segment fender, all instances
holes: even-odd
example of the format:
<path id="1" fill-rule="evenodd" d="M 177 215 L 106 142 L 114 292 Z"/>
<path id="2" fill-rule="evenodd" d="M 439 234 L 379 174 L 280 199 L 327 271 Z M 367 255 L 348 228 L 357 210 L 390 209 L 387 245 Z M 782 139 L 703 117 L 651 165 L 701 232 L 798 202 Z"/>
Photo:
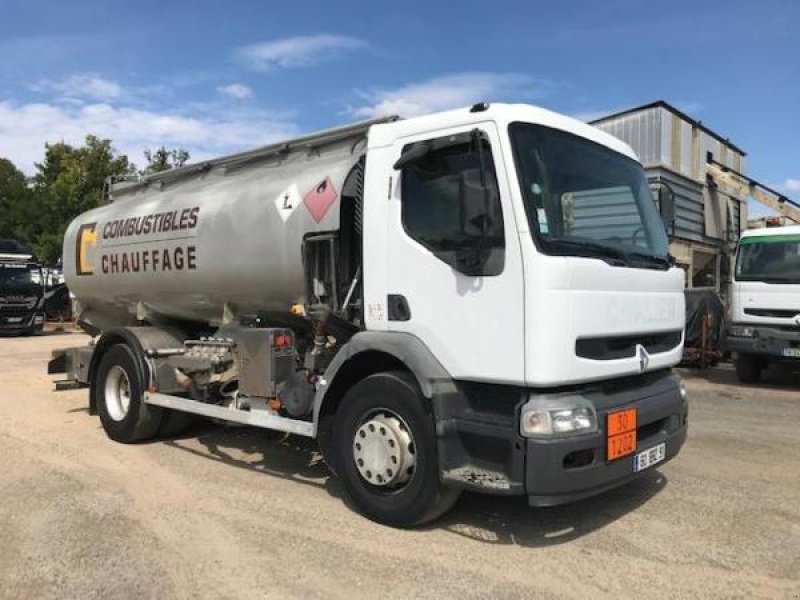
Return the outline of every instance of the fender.
<path id="1" fill-rule="evenodd" d="M 328 392 L 342 367 L 359 354 L 369 351 L 377 351 L 393 357 L 406 366 L 416 380 L 424 397 L 431 400 L 459 393 L 455 383 L 451 376 L 424 343 L 414 335 L 402 332 L 365 331 L 356 334 L 340 349 L 326 370 L 319 384 L 315 397 L 313 411 L 314 435 L 316 435 L 320 414 Z"/>
<path id="2" fill-rule="evenodd" d="M 96 414 L 96 395 L 94 377 L 102 356 L 107 348 L 117 343 L 124 343 L 133 349 L 141 370 L 143 381 L 152 383 L 155 369 L 146 355 L 147 351 L 175 347 L 182 347 L 185 337 L 175 330 L 146 326 L 140 327 L 122 327 L 107 330 L 102 334 L 95 347 L 91 360 L 89 371 L 90 395 L 90 414 Z"/>

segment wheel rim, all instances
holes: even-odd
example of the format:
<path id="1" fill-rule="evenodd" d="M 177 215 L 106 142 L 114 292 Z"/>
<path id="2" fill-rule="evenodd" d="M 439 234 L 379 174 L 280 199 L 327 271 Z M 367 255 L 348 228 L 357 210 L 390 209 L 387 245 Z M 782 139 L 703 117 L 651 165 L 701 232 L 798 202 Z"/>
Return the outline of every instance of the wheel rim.
<path id="1" fill-rule="evenodd" d="M 115 365 L 108 372 L 105 383 L 105 402 L 108 414 L 114 421 L 122 421 L 126 416 L 129 409 L 131 397 L 131 388 L 129 379 L 127 374 L 123 368 Z"/>
<path id="2" fill-rule="evenodd" d="M 360 475 L 365 482 L 373 486 L 391 491 L 407 486 L 414 474 L 416 465 L 416 448 L 411 430 L 400 416 L 388 409 L 380 409 L 365 415 L 355 433 L 352 446 L 354 463 Z"/>

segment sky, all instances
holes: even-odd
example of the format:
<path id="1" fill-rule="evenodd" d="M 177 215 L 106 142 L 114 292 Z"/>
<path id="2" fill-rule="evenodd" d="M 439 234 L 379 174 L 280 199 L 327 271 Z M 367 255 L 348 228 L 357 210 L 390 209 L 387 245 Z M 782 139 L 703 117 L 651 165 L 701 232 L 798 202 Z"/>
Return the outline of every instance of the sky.
<path id="1" fill-rule="evenodd" d="M 800 202 L 800 1 L 793 0 L 656 2 L 642 0 L 477 2 L 401 2 L 217 0 L 163 2 L 0 0 L 0 153 L 30 175 L 43 155 L 45 142 L 79 143 L 89 133 L 112 139 L 116 149 L 143 165 L 143 150 L 163 146 L 188 148 L 194 161 L 270 143 L 298 134 L 385 114 L 408 116 L 468 105 L 481 100 L 532 103 L 585 120 L 664 98 L 747 151 L 747 173 Z"/>

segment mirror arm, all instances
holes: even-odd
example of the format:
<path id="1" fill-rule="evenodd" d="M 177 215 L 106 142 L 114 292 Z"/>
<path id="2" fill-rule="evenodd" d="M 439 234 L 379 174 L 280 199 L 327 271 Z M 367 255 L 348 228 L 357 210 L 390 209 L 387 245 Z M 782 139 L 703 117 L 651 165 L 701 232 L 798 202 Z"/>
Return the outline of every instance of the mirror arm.
<path id="1" fill-rule="evenodd" d="M 675 235 L 675 226 L 677 218 L 676 211 L 677 210 L 676 203 L 676 194 L 674 189 L 670 183 L 665 181 L 660 177 L 656 182 L 659 187 L 667 189 L 670 193 L 671 213 L 669 223 L 664 223 L 668 235 Z M 659 212 L 663 214 L 663 205 L 660 192 L 659 193 Z"/>
<path id="2" fill-rule="evenodd" d="M 481 132 L 478 128 L 472 129 L 473 142 L 476 143 L 479 162 L 480 180 L 481 187 L 483 191 L 484 209 L 485 218 L 483 220 L 481 229 L 482 233 L 480 244 L 480 250 L 483 252 L 488 233 L 489 201 L 486 183 L 486 170 L 485 159 L 482 144 L 482 139 Z"/>

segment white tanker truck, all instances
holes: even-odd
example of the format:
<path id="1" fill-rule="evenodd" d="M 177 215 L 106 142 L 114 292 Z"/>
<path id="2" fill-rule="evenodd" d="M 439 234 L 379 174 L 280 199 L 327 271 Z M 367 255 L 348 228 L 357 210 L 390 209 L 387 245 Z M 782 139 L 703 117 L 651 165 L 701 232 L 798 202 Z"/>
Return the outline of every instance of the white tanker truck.
<path id="1" fill-rule="evenodd" d="M 587 497 L 632 480 L 645 469 L 676 456 L 686 437 L 688 410 L 683 385 L 670 369 L 682 356 L 684 312 L 683 273 L 672 265 L 664 229 L 641 167 L 629 145 L 586 124 L 530 105 L 482 105 L 406 120 L 389 118 L 352 125 L 139 179 L 110 184 L 107 204 L 81 215 L 69 227 L 64 240 L 64 273 L 78 301 L 78 323 L 95 338 L 89 346 L 55 351 L 49 371 L 68 375 L 57 387 L 88 385 L 90 407 L 111 439 L 126 443 L 175 434 L 195 414 L 314 438 L 355 506 L 368 517 L 395 526 L 413 526 L 444 513 L 463 489 L 501 495 L 526 495 L 531 506 L 549 506 Z"/>

